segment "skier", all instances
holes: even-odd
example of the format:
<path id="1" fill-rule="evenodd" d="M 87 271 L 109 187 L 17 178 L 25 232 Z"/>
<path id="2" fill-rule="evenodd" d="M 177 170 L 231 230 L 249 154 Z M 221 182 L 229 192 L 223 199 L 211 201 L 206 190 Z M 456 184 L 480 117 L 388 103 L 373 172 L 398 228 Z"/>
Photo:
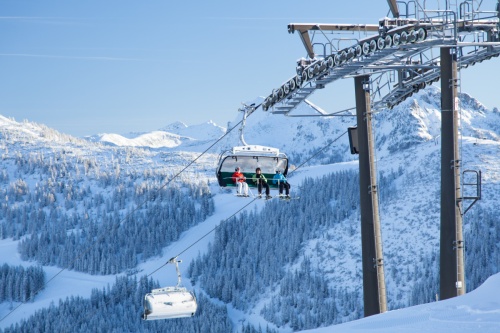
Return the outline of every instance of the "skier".
<path id="1" fill-rule="evenodd" d="M 240 168 L 236 167 L 232 177 L 233 182 L 238 185 L 237 195 L 240 196 L 248 197 L 248 185 L 246 182 L 246 177 L 240 172 Z"/>
<path id="2" fill-rule="evenodd" d="M 285 177 L 281 172 L 282 171 L 278 169 L 277 171 L 276 169 L 276 173 L 273 178 L 273 182 L 274 184 L 278 184 L 279 188 L 279 197 L 283 197 L 283 189 L 285 189 L 286 196 L 284 198 L 286 199 L 290 199 L 290 194 L 289 196 L 290 189 L 290 185 Z"/>
<path id="3" fill-rule="evenodd" d="M 266 199 L 268 199 L 272 198 L 270 195 L 270 188 L 268 184 L 267 185 L 267 180 L 265 176 L 261 173 L 261 169 L 260 168 L 256 168 L 256 174 L 253 175 L 252 179 L 253 183 L 254 183 L 258 185 L 258 193 L 260 198 L 262 194 L 262 188 L 263 186 L 266 190 Z"/>

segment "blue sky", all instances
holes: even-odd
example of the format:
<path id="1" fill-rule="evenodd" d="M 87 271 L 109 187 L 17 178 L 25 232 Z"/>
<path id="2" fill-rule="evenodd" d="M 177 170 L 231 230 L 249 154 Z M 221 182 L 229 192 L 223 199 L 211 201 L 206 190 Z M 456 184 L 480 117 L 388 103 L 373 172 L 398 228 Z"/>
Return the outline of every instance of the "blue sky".
<path id="1" fill-rule="evenodd" d="M 286 32 L 288 23 L 376 23 L 389 12 L 385 0 L 336 1 L 322 0 L 311 2 L 291 0 L 218 1 L 102 0 L 77 1 L 57 0 L 34 1 L 3 0 L 0 4 L 0 114 L 20 121 L 24 119 L 41 123 L 65 133 L 80 136 L 102 133 L 124 133 L 156 130 L 178 120 L 190 125 L 212 120 L 223 126 L 238 116 L 237 110 L 243 102 L 267 95 L 295 73 L 295 61 L 306 54 L 298 35 Z M 462 71 L 462 90 L 471 94 L 489 107 L 500 106 L 500 99 L 496 90 L 497 81 L 492 73 L 500 68 L 500 57 Z M 313 95 L 311 100 L 330 113 L 354 105 L 353 80 L 342 80 Z"/>

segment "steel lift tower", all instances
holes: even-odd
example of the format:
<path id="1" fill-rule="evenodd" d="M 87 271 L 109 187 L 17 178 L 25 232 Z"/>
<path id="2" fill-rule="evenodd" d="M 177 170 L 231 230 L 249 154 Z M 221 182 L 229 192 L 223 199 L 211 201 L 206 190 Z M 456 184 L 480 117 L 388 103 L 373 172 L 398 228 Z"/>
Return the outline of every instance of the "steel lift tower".
<path id="1" fill-rule="evenodd" d="M 390 111 L 393 107 L 428 85 L 441 79 L 442 100 L 441 173 L 440 296 L 442 300 L 465 293 L 464 254 L 464 242 L 462 232 L 462 217 L 469 208 L 463 209 L 464 200 L 471 199 L 475 202 L 480 198 L 480 188 L 476 197 L 465 197 L 462 192 L 461 175 L 461 160 L 458 142 L 459 128 L 458 71 L 483 61 L 500 55 L 500 0 L 438 0 L 434 1 L 418 0 L 387 0 L 391 17 L 384 17 L 376 24 L 348 24 L 292 23 L 288 25 L 289 34 L 297 31 L 308 55 L 297 62 L 296 74 L 267 96 L 261 106 L 264 111 L 287 115 L 309 96 L 333 81 L 348 78 L 354 78 L 356 102 L 357 132 L 355 140 L 358 144 L 360 181 L 360 200 L 364 306 L 365 316 L 387 311 L 381 229 L 378 208 L 378 193 L 375 160 L 374 130 L 371 120 L 374 111 Z M 480 171 L 479 178 L 474 184 L 480 187 Z"/>

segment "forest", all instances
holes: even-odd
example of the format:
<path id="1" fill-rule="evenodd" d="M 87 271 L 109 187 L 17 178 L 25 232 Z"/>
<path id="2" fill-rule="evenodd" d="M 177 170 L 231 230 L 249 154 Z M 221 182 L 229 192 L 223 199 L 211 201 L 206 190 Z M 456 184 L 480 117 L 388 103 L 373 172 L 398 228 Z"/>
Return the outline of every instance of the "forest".
<path id="1" fill-rule="evenodd" d="M 138 262 L 159 254 L 164 247 L 179 237 L 180 233 L 206 219 L 214 211 L 213 200 L 206 181 L 195 184 L 176 181 L 167 188 L 161 186 L 161 182 L 169 175 L 163 170 L 137 172 L 131 171 L 121 172 L 117 163 L 112 173 L 99 168 L 97 161 L 77 158 L 71 160 L 62 153 L 56 154 L 56 158 L 46 158 L 43 153 L 17 154 L 14 159 L 15 168 L 7 169 L 7 162 L 0 173 L 0 197 L 4 198 L 0 210 L 0 238 L 22 239 L 19 244 L 19 251 L 23 260 L 34 261 L 42 265 L 54 265 L 92 274 L 115 274 L 135 267 Z M 106 159 L 99 162 L 106 163 Z M 86 175 L 84 180 L 81 175 Z"/>
<path id="2" fill-rule="evenodd" d="M 206 333 L 230 332 L 233 324 L 228 320 L 225 306 L 218 306 L 202 295 L 197 295 L 199 310 L 194 318 L 151 321 L 145 321 L 141 320 L 142 308 L 142 300 L 145 294 L 154 288 L 158 288 L 158 284 L 144 276 L 139 279 L 130 277 L 117 277 L 114 284 L 102 290 L 94 289 L 89 299 L 78 297 L 72 297 L 51 306 L 38 311 L 28 319 L 4 329 L 2 333 L 12 333 L 65 332 L 69 333 L 104 332 L 135 332 L 139 333 L 154 332 L 193 332 Z"/>
<path id="3" fill-rule="evenodd" d="M 269 299 L 261 311 L 262 316 L 279 327 L 288 325 L 295 330 L 308 329 L 357 319 L 363 316 L 361 280 L 358 287 L 335 283 L 327 278 L 327 272 L 320 262 L 312 263 L 302 248 L 308 239 L 316 237 L 327 240 L 345 242 L 352 236 L 357 240 L 359 215 L 358 173 L 354 171 L 336 172 L 317 179 L 306 179 L 300 186 L 300 200 L 291 205 L 272 200 L 260 211 L 253 211 L 225 222 L 217 229 L 214 243 L 210 247 L 208 253 L 191 263 L 190 274 L 193 283 L 199 284 L 210 296 L 231 304 L 241 310 L 250 309 L 258 300 Z M 487 206 L 478 205 L 468 217 L 465 230 L 466 246 L 467 291 L 473 290 L 499 269 L 498 264 L 490 259 L 500 257 L 499 249 L 496 243 L 500 236 L 500 227 L 493 211 Z M 438 252 L 431 251 L 427 253 L 419 253 L 415 261 L 421 263 L 418 267 L 387 267 L 386 278 L 396 288 L 390 292 L 388 299 L 390 310 L 434 301 L 439 287 Z M 381 204 L 387 203 L 399 194 L 394 181 L 403 174 L 400 169 L 382 176 L 380 180 Z M 350 254 L 346 251 L 328 256 L 332 263 Z M 360 252 L 352 254 L 360 262 Z M 409 295 L 404 295 L 405 287 L 410 289 Z M 292 266 L 296 261 L 301 264 Z M 394 257 L 401 263 L 400 257 Z M 332 237 L 327 230 L 332 230 Z"/>
<path id="4" fill-rule="evenodd" d="M 29 301 L 33 302 L 36 294 L 44 288 L 45 284 L 45 272 L 41 266 L 29 266 L 27 269 L 22 266 L 11 266 L 4 263 L 0 268 L 0 303 L 6 301 L 13 302 L 25 302 Z"/>
<path id="5" fill-rule="evenodd" d="M 359 180 L 357 171 L 341 171 L 293 184 L 293 190 L 301 199 L 287 203 L 272 199 L 261 209 L 251 210 L 221 222 L 207 251 L 190 263 L 188 276 L 198 292 L 199 312 L 195 318 L 168 321 L 144 322 L 140 319 L 143 295 L 159 284 L 145 277 L 134 277 L 136 265 L 161 253 L 162 249 L 178 239 L 180 234 L 213 214 L 215 209 L 211 184 L 206 174 L 198 177 L 195 171 L 172 180 L 180 168 L 171 164 L 190 158 L 178 153 L 167 153 L 136 149 L 107 147 L 89 154 L 71 148 L 42 150 L 4 149 L 0 171 L 0 238 L 18 240 L 21 258 L 35 265 L 27 268 L 5 265 L 1 267 L 0 301 L 15 303 L 36 300 L 35 292 L 44 286 L 45 278 L 41 265 L 52 265 L 91 274 L 108 274 L 127 273 L 105 289 L 92 291 L 90 299 L 75 296 L 59 302 L 8 328 L 2 332 L 89 332 L 224 332 L 234 330 L 225 303 L 243 312 L 253 310 L 260 304 L 259 314 L 272 325 L 298 330 L 319 327 L 360 318 L 363 313 L 359 242 Z M 434 301 L 439 283 L 438 250 L 422 251 L 423 246 L 435 244 L 437 204 L 428 198 L 439 195 L 429 184 L 437 182 L 429 176 L 434 173 L 422 167 L 410 173 L 401 166 L 394 170 L 379 171 L 380 206 L 401 209 L 401 198 L 418 201 L 410 215 L 394 219 L 390 211 L 381 211 L 391 217 L 389 229 L 396 241 L 412 228 L 400 221 L 411 223 L 427 238 L 416 238 L 402 245 L 405 251 L 386 251 L 389 309 L 395 309 Z M 467 291 L 475 289 L 490 276 L 500 270 L 498 240 L 500 236 L 500 227 L 494 206 L 498 193 L 490 189 L 488 199 L 479 203 L 468 213 L 465 222 Z M 238 330 L 245 333 L 278 332 L 271 327 L 256 327 L 243 322 Z M 418 196 L 407 192 L 408 184 L 417 184 Z M 337 160 L 339 156 L 325 154 L 320 158 Z M 417 244 L 421 247 L 410 253 Z"/>

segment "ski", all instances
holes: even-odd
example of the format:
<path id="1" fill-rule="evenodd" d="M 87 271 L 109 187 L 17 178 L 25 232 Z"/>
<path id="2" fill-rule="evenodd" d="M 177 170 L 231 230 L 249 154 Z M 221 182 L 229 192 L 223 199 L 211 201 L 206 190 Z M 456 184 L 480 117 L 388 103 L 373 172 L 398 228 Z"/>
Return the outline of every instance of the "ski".
<path id="1" fill-rule="evenodd" d="M 273 196 L 267 197 L 263 195 L 258 195 L 254 197 L 257 199 L 263 199 L 267 201 L 267 200 L 278 199 L 281 201 L 286 201 L 297 200 L 301 198 L 299 197 L 291 197 L 287 198 L 284 196 Z"/>
<path id="2" fill-rule="evenodd" d="M 297 200 L 301 198 L 299 197 L 291 197 L 287 198 L 284 196 L 280 196 L 282 197 L 277 197 L 281 200 L 279 201 L 286 201 Z"/>

